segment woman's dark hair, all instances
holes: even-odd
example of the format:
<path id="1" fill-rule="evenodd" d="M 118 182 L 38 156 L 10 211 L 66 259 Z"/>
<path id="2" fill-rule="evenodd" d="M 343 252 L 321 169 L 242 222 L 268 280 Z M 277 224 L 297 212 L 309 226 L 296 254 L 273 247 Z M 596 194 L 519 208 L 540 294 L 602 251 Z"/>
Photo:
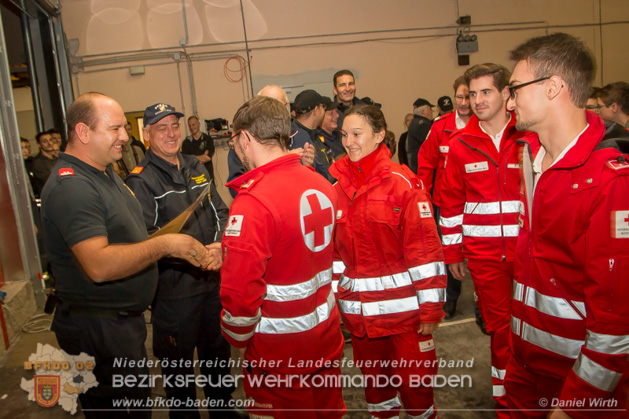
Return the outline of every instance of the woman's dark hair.
<path id="1" fill-rule="evenodd" d="M 374 132 L 379 132 L 382 130 L 387 131 L 387 124 L 384 116 L 381 110 L 377 106 L 360 104 L 351 107 L 344 117 L 354 114 L 360 115 L 364 117 L 372 128 Z"/>

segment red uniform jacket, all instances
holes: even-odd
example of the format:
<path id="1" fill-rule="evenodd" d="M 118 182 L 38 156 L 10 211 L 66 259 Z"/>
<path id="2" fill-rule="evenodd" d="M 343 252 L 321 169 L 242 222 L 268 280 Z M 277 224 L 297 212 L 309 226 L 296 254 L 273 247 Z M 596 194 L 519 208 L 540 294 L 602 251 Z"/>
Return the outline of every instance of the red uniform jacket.
<path id="1" fill-rule="evenodd" d="M 449 150 L 449 139 L 456 130 L 456 111 L 435 119 L 427 138 L 422 145 L 418 154 L 418 168 L 417 177 L 422 181 L 424 188 L 428 191 L 432 191 L 432 201 L 434 205 L 441 206 L 441 197 L 442 179 L 445 169 L 445 165 Z"/>
<path id="2" fill-rule="evenodd" d="M 629 164 L 619 151 L 609 148 L 594 151 L 605 132 L 602 119 L 588 111 L 589 126 L 565 156 L 541 175 L 532 198 L 532 213 L 527 202 L 533 188 L 525 181 L 521 192 L 525 211 L 521 218 L 522 226 L 516 250 L 512 327 L 513 354 L 516 360 L 535 373 L 565 380 L 560 399 L 573 401 L 613 397 L 626 408 L 629 374 Z M 572 417 L 592 417 L 592 412 L 581 412 L 568 408 L 562 408 Z M 530 143 L 537 142 L 537 136 L 530 133 Z M 617 417 L 627 417 L 625 410 Z M 586 403 L 585 408 L 597 408 Z"/>
<path id="3" fill-rule="evenodd" d="M 326 179 L 300 164 L 299 155 L 289 154 L 246 173 L 227 185 L 239 191 L 233 203 L 222 243 L 224 255 L 220 296 L 223 306 L 221 324 L 224 336 L 234 347 L 247 347 L 246 357 L 247 361 L 257 361 L 260 369 L 283 374 L 307 374 L 322 369 L 320 365 L 302 366 L 295 370 L 294 366 L 301 361 L 323 361 L 335 359 L 341 355 L 344 343 L 340 331 L 339 316 L 331 286 L 333 250 L 332 236 L 337 202 L 336 192 Z M 269 361 L 282 361 L 270 366 Z"/>
<path id="4" fill-rule="evenodd" d="M 464 258 L 477 258 L 512 261 L 519 228 L 518 224 L 520 179 L 519 148 L 515 142 L 524 134 L 515 129 L 516 116 L 512 114 L 510 121 L 505 129 L 498 152 L 491 139 L 480 127 L 478 118 L 473 114 L 466 127 L 455 134 L 451 140 L 441 195 L 441 215 L 440 222 L 446 264 L 462 262 Z"/>
<path id="5" fill-rule="evenodd" d="M 428 197 L 415 176 L 407 167 L 391 162 L 389 150 L 382 143 L 377 150 L 357 163 L 351 163 L 347 157 L 337 161 L 330 169 L 330 173 L 339 180 L 335 185 L 339 198 L 335 236 L 335 246 L 346 267 L 338 285 L 337 299 L 345 324 L 349 331 L 358 336 L 378 337 L 418 330 L 419 324 L 438 322 L 443 316 L 442 304 L 445 300 L 445 266 L 430 202 Z M 357 187 L 358 167 L 365 179 L 361 186 Z"/>

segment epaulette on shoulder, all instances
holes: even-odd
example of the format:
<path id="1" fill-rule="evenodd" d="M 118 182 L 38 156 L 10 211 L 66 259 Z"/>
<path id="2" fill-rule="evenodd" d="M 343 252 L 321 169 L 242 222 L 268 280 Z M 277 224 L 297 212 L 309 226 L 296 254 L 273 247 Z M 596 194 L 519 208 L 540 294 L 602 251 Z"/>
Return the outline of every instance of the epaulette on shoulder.
<path id="1" fill-rule="evenodd" d="M 619 172 L 619 174 L 629 174 L 629 162 L 625 155 L 621 155 L 616 158 L 608 160 L 605 165 L 616 172 Z"/>
<path id="2" fill-rule="evenodd" d="M 139 174 L 145 169 L 143 168 L 145 167 L 137 165 L 131 172 L 131 174 Z"/>

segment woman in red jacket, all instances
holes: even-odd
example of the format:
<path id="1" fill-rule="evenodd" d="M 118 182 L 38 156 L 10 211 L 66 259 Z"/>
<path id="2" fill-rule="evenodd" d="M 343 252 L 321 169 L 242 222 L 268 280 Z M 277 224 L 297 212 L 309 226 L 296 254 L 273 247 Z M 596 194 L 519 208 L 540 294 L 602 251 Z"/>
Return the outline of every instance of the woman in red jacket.
<path id="1" fill-rule="evenodd" d="M 330 173 L 339 180 L 335 185 L 339 198 L 335 235 L 335 247 L 346 268 L 338 284 L 337 302 L 346 327 L 351 333 L 355 361 L 363 373 L 368 410 L 374 417 L 385 418 L 397 416 L 401 405 L 398 392 L 407 413 L 413 417 L 431 418 L 437 416 L 433 400 L 432 377 L 437 371 L 435 348 L 432 333 L 444 316 L 442 305 L 445 299 L 445 264 L 429 198 L 414 174 L 407 168 L 391 161 L 389 149 L 383 144 L 387 126 L 382 112 L 374 106 L 359 105 L 351 108 L 344 118 L 342 140 L 348 155 L 331 166 Z"/>

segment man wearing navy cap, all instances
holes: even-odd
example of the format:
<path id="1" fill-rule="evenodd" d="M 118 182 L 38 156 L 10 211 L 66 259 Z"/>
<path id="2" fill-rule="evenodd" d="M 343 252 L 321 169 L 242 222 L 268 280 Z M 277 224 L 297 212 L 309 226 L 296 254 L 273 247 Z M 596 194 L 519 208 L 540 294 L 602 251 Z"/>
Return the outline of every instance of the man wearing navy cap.
<path id="1" fill-rule="evenodd" d="M 454 108 L 453 105 L 452 99 L 448 96 L 443 96 L 438 99 L 437 103 L 438 113 L 439 111 L 439 116 L 442 116 L 449 113 L 453 111 Z"/>
<path id="2" fill-rule="evenodd" d="M 410 168 L 415 173 L 417 173 L 418 167 L 418 152 L 429 133 L 433 122 L 433 111 L 434 105 L 427 100 L 419 97 L 413 104 L 413 109 L 414 117 L 409 126 L 407 137 L 406 149 Z"/>
<path id="3" fill-rule="evenodd" d="M 195 156 L 182 154 L 178 151 L 182 141 L 180 119 L 184 115 L 168 104 L 159 103 L 145 108 L 143 135 L 151 144 L 145 158 L 126 180 L 141 205 L 147 230 L 151 233 L 158 231 L 190 206 L 203 193 L 209 184 L 209 191 L 184 225 L 181 232 L 191 236 L 208 247 L 217 260 L 216 271 L 220 266 L 221 259 L 220 244 L 229 211 L 217 191 L 205 166 Z M 156 295 L 152 305 L 153 349 L 155 356 L 161 359 L 179 362 L 177 366 L 162 364 L 162 375 L 194 376 L 193 362 L 195 349 L 201 362 L 200 369 L 202 376 L 210 377 L 211 383 L 222 383 L 221 378 L 230 374 L 228 363 L 230 356 L 229 345 L 220 333 L 220 313 L 222 309 L 219 294 L 220 277 L 218 272 L 203 271 L 189 264 L 175 263 L 171 260 L 165 260 L 158 263 L 159 281 Z M 233 387 L 220 384 L 203 387 L 205 397 L 212 400 L 217 410 L 212 412 L 211 417 L 233 417 L 237 413 L 227 409 Z M 196 402 L 196 385 L 192 383 L 167 385 L 165 381 L 164 388 L 168 399 L 181 401 L 180 408 L 190 410 L 190 401 Z M 177 410 L 177 404 L 172 403 L 170 417 L 180 417 L 185 413 Z M 217 364 L 224 363 L 222 368 Z"/>
<path id="4" fill-rule="evenodd" d="M 342 144 L 341 136 L 338 124 L 339 116 L 338 109 L 339 103 L 335 102 L 332 102 L 330 98 L 324 96 L 323 99 L 326 112 L 318 131 L 318 138 L 326 147 L 330 152 L 331 156 L 335 159 L 340 158 L 346 152 Z"/>

